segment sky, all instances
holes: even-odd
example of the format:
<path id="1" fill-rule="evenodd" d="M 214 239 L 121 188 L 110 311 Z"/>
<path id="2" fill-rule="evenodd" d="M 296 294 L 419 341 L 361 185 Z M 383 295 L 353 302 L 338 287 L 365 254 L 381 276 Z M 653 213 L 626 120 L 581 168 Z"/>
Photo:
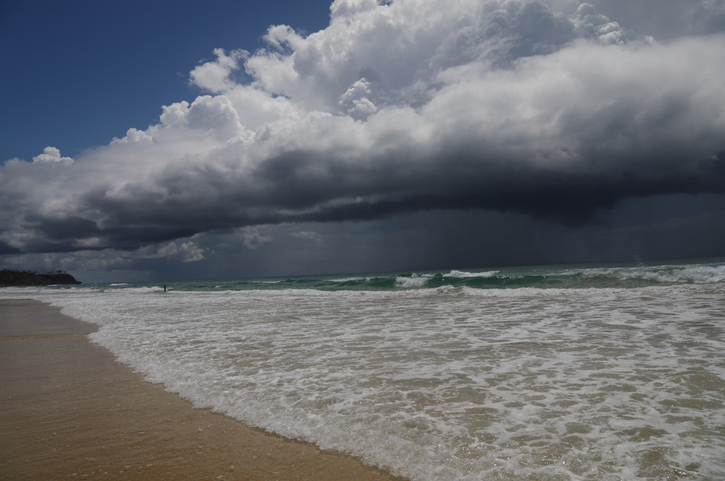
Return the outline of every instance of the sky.
<path id="1" fill-rule="evenodd" d="M 84 282 L 136 281 L 397 271 L 725 256 L 725 0 L 366 0 L 241 2 L 222 0 L 173 2 L 9 0 L 0 4 L 0 96 L 0 268 L 68 271 Z"/>

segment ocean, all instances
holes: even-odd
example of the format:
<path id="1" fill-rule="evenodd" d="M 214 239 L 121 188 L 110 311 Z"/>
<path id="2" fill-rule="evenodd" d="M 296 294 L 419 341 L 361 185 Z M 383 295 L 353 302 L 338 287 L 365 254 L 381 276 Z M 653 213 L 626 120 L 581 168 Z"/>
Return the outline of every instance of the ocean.
<path id="1" fill-rule="evenodd" d="M 165 294 L 161 283 L 88 284 L 78 287 L 0 288 L 0 298 L 30 297 L 62 307 L 64 314 L 101 326 L 90 338 L 153 381 L 191 401 L 270 432 L 362 458 L 364 462 L 416 481 L 449 480 L 725 480 L 725 259 L 711 259 L 653 264 L 590 266 L 550 266 L 387 274 L 167 282 Z"/>

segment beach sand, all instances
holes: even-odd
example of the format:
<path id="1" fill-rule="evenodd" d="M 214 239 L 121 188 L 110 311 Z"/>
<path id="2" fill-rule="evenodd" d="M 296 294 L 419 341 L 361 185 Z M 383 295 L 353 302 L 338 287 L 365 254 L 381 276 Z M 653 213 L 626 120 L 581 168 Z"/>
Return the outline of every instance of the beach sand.
<path id="1" fill-rule="evenodd" d="M 110 352 L 88 340 L 86 335 L 98 327 L 60 314 L 59 309 L 31 300 L 0 300 L 0 480 L 118 479 L 135 480 L 217 480 L 402 480 L 379 470 L 363 465 L 360 460 L 340 454 L 320 451 L 316 446 L 281 438 L 206 409 L 198 409 L 176 395 L 165 391 L 163 386 L 145 382 L 142 375 L 115 361 Z"/>

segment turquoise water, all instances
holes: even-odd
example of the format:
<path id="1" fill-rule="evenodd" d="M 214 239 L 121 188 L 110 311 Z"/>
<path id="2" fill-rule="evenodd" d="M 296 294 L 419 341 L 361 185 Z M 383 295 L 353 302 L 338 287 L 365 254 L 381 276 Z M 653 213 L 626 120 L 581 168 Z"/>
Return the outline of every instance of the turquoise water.
<path id="1" fill-rule="evenodd" d="M 151 287 L 167 285 L 167 289 L 186 290 L 316 289 L 329 291 L 340 290 L 385 290 L 418 289 L 446 287 L 463 287 L 489 289 L 530 287 L 535 288 L 611 288 L 615 287 L 630 288 L 663 285 L 711 283 L 725 282 L 725 259 L 716 258 L 633 265 L 580 265 L 512 267 L 495 269 L 452 270 L 355 275 L 306 276 L 251 279 L 230 279 L 129 283 L 93 284 L 87 285 L 98 288 L 113 289 Z"/>

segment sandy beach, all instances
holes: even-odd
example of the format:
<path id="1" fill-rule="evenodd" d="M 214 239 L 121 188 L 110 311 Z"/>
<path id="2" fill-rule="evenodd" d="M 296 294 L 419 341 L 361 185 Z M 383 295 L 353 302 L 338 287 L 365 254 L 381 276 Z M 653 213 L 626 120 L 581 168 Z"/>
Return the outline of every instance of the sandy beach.
<path id="1" fill-rule="evenodd" d="M 145 382 L 140 374 L 115 361 L 111 353 L 86 339 L 97 327 L 60 314 L 59 309 L 26 299 L 0 300 L 0 480 L 108 479 L 161 480 L 385 480 L 400 479 L 363 464 L 360 460 L 336 453 L 320 451 L 316 446 L 280 438 L 209 410 L 195 408 L 187 401 L 157 385 Z"/>

